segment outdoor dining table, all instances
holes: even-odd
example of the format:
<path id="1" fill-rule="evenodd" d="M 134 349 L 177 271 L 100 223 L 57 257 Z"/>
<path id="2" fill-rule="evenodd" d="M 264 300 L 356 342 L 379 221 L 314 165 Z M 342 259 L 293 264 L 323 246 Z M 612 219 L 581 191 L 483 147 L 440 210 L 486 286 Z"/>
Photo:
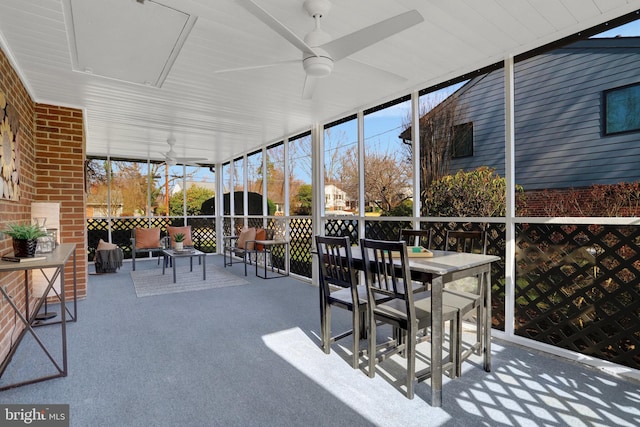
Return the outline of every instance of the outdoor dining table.
<path id="1" fill-rule="evenodd" d="M 490 372 L 491 366 L 491 263 L 500 259 L 498 256 L 432 250 L 433 257 L 408 257 L 410 270 L 415 273 L 431 275 L 432 332 L 431 343 L 431 368 L 432 406 L 440 407 L 442 403 L 442 375 L 443 322 L 442 318 L 443 292 L 444 284 L 467 277 L 477 277 L 485 283 L 485 293 L 484 322 L 487 326 L 484 330 L 483 363 L 485 372 Z M 363 268 L 361 251 L 359 247 L 352 247 L 352 254 L 356 268 Z"/>

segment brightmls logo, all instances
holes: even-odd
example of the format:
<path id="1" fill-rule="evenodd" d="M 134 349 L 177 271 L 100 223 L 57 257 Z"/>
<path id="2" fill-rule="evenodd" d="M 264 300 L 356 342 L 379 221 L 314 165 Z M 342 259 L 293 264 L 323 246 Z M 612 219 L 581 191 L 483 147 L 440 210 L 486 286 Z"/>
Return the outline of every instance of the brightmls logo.
<path id="1" fill-rule="evenodd" d="M 0 425 L 5 426 L 25 426 L 50 427 L 69 427 L 69 404 L 41 405 L 28 405 L 12 404 L 10 405 L 0 405 Z"/>

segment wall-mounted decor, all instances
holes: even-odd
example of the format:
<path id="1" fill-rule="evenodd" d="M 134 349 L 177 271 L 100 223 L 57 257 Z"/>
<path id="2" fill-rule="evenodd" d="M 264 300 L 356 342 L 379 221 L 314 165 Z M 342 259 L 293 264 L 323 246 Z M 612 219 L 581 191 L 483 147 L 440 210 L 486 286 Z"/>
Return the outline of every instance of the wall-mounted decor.
<path id="1" fill-rule="evenodd" d="M 19 186 L 19 149 L 18 145 L 19 139 L 18 133 L 19 127 L 19 118 L 16 109 L 7 102 L 4 92 L 0 91 L 0 199 L 18 200 L 20 195 Z"/>

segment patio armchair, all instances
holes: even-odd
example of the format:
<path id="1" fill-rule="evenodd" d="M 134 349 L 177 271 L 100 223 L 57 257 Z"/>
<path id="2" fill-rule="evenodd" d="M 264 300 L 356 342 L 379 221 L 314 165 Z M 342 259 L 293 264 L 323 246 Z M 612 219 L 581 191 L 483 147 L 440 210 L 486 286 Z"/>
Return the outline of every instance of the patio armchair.
<path id="1" fill-rule="evenodd" d="M 269 229 L 250 227 L 246 227 L 241 230 L 239 235 L 233 236 L 223 236 L 223 254 L 225 267 L 233 265 L 233 256 L 241 258 L 244 264 L 245 276 L 247 275 L 247 264 L 252 264 L 252 254 L 255 258 L 257 263 L 258 253 L 265 253 L 265 257 L 269 254 L 262 245 L 256 243 L 256 240 L 270 240 L 274 238 L 274 231 Z M 268 262 L 265 258 L 264 263 Z"/>
<path id="2" fill-rule="evenodd" d="M 244 274 L 247 275 L 247 262 L 251 262 L 249 256 L 254 250 L 254 242 L 256 238 L 256 229 L 253 227 L 248 227 L 241 230 L 239 235 L 233 236 L 223 236 L 223 247 L 224 267 L 232 266 L 234 257 L 240 257 L 244 265 Z"/>
<path id="3" fill-rule="evenodd" d="M 132 262 L 132 270 L 135 271 L 135 267 L 136 257 L 138 253 L 158 253 L 158 262 L 161 260 L 159 255 L 162 250 L 167 247 L 163 237 L 161 237 L 161 229 L 156 227 L 148 228 L 144 228 L 138 227 L 133 229 L 132 230 L 131 242 Z"/>

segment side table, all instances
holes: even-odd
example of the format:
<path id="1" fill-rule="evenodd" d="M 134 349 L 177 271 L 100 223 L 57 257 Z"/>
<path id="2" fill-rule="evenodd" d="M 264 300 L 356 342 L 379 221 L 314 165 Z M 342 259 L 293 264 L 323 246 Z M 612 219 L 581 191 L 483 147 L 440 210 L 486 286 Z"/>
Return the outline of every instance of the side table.
<path id="1" fill-rule="evenodd" d="M 254 242 L 256 246 L 262 246 L 262 251 L 255 250 L 256 253 L 262 252 L 264 255 L 264 275 L 259 275 L 259 267 L 256 259 L 256 276 L 265 279 L 270 279 L 280 277 L 284 277 L 289 275 L 289 240 L 275 239 L 277 240 L 255 240 Z M 271 272 L 276 274 L 270 275 L 268 274 L 267 255 L 270 254 L 273 256 L 273 248 L 277 247 L 282 247 L 284 254 L 284 268 L 283 272 L 279 267 L 274 268 L 273 259 L 271 261 Z"/>

